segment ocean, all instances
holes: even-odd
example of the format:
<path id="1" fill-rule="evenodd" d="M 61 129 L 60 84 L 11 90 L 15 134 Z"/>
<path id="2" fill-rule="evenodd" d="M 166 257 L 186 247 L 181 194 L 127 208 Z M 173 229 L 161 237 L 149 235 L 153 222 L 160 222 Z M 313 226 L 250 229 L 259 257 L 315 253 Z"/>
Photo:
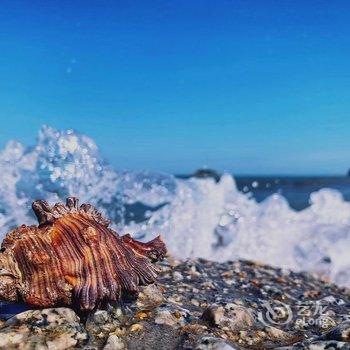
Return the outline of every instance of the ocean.
<path id="1" fill-rule="evenodd" d="M 310 206 L 310 196 L 313 192 L 317 192 L 323 188 L 335 189 L 341 193 L 345 201 L 350 201 L 350 176 L 237 176 L 235 177 L 238 190 L 251 193 L 257 202 L 261 202 L 273 194 L 278 193 L 288 200 L 290 207 L 298 211 L 302 210 Z"/>
<path id="2" fill-rule="evenodd" d="M 2 239 L 10 229 L 22 224 L 35 224 L 35 219 L 31 209 L 31 202 L 36 199 L 45 199 L 51 203 L 62 201 L 68 196 L 77 196 L 81 202 L 93 204 L 113 221 L 113 227 L 121 234 L 129 233 L 140 239 L 147 240 L 161 234 L 166 242 L 170 254 L 179 258 L 201 257 L 217 261 L 248 259 L 298 271 L 306 270 L 331 280 L 340 285 L 350 285 L 350 177 L 238 176 L 226 173 L 212 177 L 177 176 L 149 171 L 135 172 L 113 168 L 101 156 L 93 139 L 70 130 L 59 131 L 49 127 L 43 127 L 38 134 L 36 144 L 28 148 L 16 141 L 10 141 L 0 153 L 0 234 Z"/>

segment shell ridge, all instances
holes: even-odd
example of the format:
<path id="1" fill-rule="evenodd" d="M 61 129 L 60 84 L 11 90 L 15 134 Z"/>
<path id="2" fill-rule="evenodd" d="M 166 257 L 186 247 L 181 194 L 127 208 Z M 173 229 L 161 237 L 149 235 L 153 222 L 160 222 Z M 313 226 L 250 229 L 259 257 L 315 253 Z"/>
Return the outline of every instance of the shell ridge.
<path id="1" fill-rule="evenodd" d="M 131 246 L 130 246 L 126 244 L 125 247 L 128 252 L 128 256 L 129 262 L 138 275 L 138 279 L 143 281 L 147 280 L 151 282 L 153 282 L 156 276 L 154 272 L 151 267 L 151 263 L 146 255 L 144 255 L 139 252 L 136 253 L 138 254 L 132 254 L 134 251 Z M 123 236 L 120 238 L 123 239 Z"/>
<path id="2" fill-rule="evenodd" d="M 133 268 L 137 274 L 137 279 L 143 281 L 142 285 L 146 282 L 150 283 L 154 282 L 156 276 L 156 272 L 148 258 L 147 254 L 142 254 L 144 250 L 137 250 L 131 245 L 127 243 L 131 242 L 135 242 L 130 235 L 126 235 L 121 237 L 116 237 L 125 242 L 125 239 L 122 238 L 127 237 L 127 241 L 123 247 L 127 253 L 125 257 L 127 262 L 129 266 Z M 137 255 L 133 256 L 132 252 L 136 251 Z M 139 260 L 135 261 L 136 257 Z M 145 245 L 143 242 L 142 247 Z M 146 245 L 147 249 L 150 248 Z"/>
<path id="3" fill-rule="evenodd" d="M 137 284 L 144 284 L 145 279 L 150 281 L 150 283 L 153 282 L 156 276 L 152 273 L 149 265 L 150 265 L 149 261 L 143 256 L 135 257 L 137 256 L 131 256 L 133 255 L 129 253 L 128 264 L 134 271 L 136 275 L 137 279 Z"/>
<path id="4" fill-rule="evenodd" d="M 113 234 L 107 234 L 107 228 L 102 227 L 102 231 L 106 231 L 104 235 L 103 236 L 107 243 L 109 257 L 108 259 L 110 263 L 110 272 L 112 276 L 112 280 L 117 288 L 118 298 L 120 297 L 123 288 L 121 277 L 123 274 L 123 272 L 118 265 L 119 265 L 118 258 L 119 260 L 119 254 L 121 254 L 116 251 L 117 250 L 118 242 L 118 237 Z"/>
<path id="5" fill-rule="evenodd" d="M 56 227 L 59 232 L 60 240 L 60 246 L 55 246 L 57 254 L 60 256 L 60 262 L 62 266 L 62 270 L 65 281 L 71 285 L 73 290 L 73 296 L 71 297 L 76 297 L 77 294 L 80 294 L 80 290 L 83 286 L 79 279 L 76 275 L 83 275 L 83 267 L 81 262 L 83 257 L 75 242 L 71 242 L 71 229 L 67 231 L 66 227 L 61 223 Z M 62 262 L 66 259 L 67 255 L 71 257 L 67 260 L 71 263 L 65 265 L 65 269 Z"/>
<path id="6" fill-rule="evenodd" d="M 90 304 L 95 303 L 96 293 L 96 284 L 98 283 L 93 283 L 92 278 L 95 274 L 92 267 L 90 262 L 92 255 L 89 251 L 89 247 L 84 240 L 79 232 L 81 228 L 73 219 L 74 218 L 72 215 L 68 215 L 65 219 L 65 223 L 66 229 L 70 234 L 70 238 L 74 237 L 76 239 L 71 239 L 76 251 L 82 258 L 83 263 L 81 272 L 81 276 L 79 280 L 79 285 L 77 299 L 81 299 L 81 306 L 85 309 L 91 309 Z"/>
<path id="7" fill-rule="evenodd" d="M 109 251 L 108 251 L 101 249 L 100 253 L 103 258 L 104 271 L 103 278 L 103 295 L 104 297 L 108 297 L 113 300 L 114 300 L 118 297 L 119 293 L 118 288 L 118 284 L 115 280 L 113 276 L 113 266 L 111 261 L 109 258 Z"/>
<path id="8" fill-rule="evenodd" d="M 38 271 L 36 274 L 37 276 L 43 276 L 43 278 L 38 279 L 39 286 L 41 283 L 41 292 L 40 297 L 43 299 L 47 299 L 47 303 L 49 304 L 56 301 L 57 297 L 57 293 L 56 292 L 54 287 L 53 289 L 52 283 L 54 283 L 54 280 L 50 280 L 47 267 L 50 263 L 52 258 L 46 253 L 44 246 L 44 239 L 38 239 L 36 240 L 32 239 L 33 244 L 37 246 L 37 254 L 40 254 L 41 250 L 46 255 L 42 255 L 37 258 L 33 265 Z M 40 275 L 38 273 L 40 271 Z"/>
<path id="9" fill-rule="evenodd" d="M 103 297 L 104 291 L 103 274 L 101 270 L 104 268 L 104 264 L 100 262 L 102 262 L 99 247 L 89 243 L 88 241 L 89 237 L 85 237 L 83 233 L 83 238 L 86 244 L 88 253 L 91 258 L 87 261 L 91 261 L 91 269 L 95 271 L 92 275 L 96 276 L 96 283 L 92 283 L 96 286 L 96 293 L 98 297 Z M 81 230 L 84 232 L 90 228 L 98 235 L 96 228 L 90 223 L 90 225 L 81 218 L 81 216 L 79 216 L 75 219 L 85 227 Z"/>
<path id="10" fill-rule="evenodd" d="M 72 229 L 70 226 L 67 230 L 67 227 L 63 224 L 59 226 L 58 225 L 60 233 L 64 238 L 62 242 L 66 248 L 66 250 L 71 257 L 72 259 L 69 261 L 76 262 L 80 262 L 84 255 L 81 250 L 78 244 L 78 240 L 73 240 L 71 239 L 72 233 Z M 77 270 L 81 271 L 81 267 Z M 73 230 L 73 234 L 74 236 L 74 232 Z"/>
<path id="11" fill-rule="evenodd" d="M 130 266 L 127 261 L 125 254 L 125 248 L 121 245 L 115 245 L 111 250 L 111 254 L 114 259 L 115 277 L 118 282 L 121 286 L 121 293 L 129 291 L 134 294 L 137 289 L 137 279 L 134 271 L 130 269 Z M 119 263 L 120 259 L 123 263 Z M 126 268 L 129 267 L 129 269 Z"/>
<path id="12" fill-rule="evenodd" d="M 136 287 L 132 280 L 134 279 L 132 270 L 129 273 L 130 277 L 128 279 L 128 271 L 122 265 L 126 265 L 125 260 L 125 258 L 118 248 L 114 248 L 116 249 L 111 249 L 111 255 L 114 261 L 114 268 L 115 270 L 114 277 L 119 285 L 120 284 L 122 293 L 125 290 L 130 290 L 132 293 L 136 288 Z M 123 264 L 118 263 L 121 259 L 123 262 Z"/>

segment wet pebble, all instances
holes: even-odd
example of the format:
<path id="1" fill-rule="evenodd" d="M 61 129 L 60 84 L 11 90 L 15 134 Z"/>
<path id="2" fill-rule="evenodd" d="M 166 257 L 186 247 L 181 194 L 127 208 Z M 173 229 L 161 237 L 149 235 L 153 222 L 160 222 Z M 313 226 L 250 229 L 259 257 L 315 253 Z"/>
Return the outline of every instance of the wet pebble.
<path id="1" fill-rule="evenodd" d="M 234 347 L 229 344 L 222 339 L 213 337 L 204 337 L 199 339 L 195 347 L 196 350 L 235 350 L 238 349 Z"/>
<path id="2" fill-rule="evenodd" d="M 114 334 L 109 335 L 109 336 L 105 345 L 103 348 L 103 350 L 121 350 L 125 349 L 124 343 L 123 342 L 121 338 Z"/>
<path id="3" fill-rule="evenodd" d="M 350 321 L 347 321 L 342 323 L 331 329 L 322 335 L 319 339 L 326 340 L 334 340 L 341 341 L 350 342 Z"/>
<path id="4" fill-rule="evenodd" d="M 205 321 L 212 327 L 218 326 L 221 325 L 221 321 L 223 320 L 225 310 L 222 306 L 212 305 L 211 306 L 205 309 L 203 313 L 201 318 Z"/>

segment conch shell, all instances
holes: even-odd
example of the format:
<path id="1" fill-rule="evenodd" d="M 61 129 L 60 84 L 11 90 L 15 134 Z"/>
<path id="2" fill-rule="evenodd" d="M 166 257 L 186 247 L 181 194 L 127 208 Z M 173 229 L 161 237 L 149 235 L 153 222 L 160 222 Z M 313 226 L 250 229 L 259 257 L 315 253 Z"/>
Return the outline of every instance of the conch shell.
<path id="1" fill-rule="evenodd" d="M 0 299 L 8 301 L 21 301 L 36 307 L 71 306 L 81 311 L 94 309 L 105 303 L 115 301 L 138 293 L 138 285 L 146 285 L 154 282 L 157 275 L 157 268 L 151 263 L 163 258 L 166 253 L 166 247 L 159 236 L 148 243 L 143 243 L 135 240 L 129 235 L 120 236 L 109 227 L 109 220 L 105 219 L 94 207 L 88 204 L 78 205 L 78 199 L 71 197 L 66 200 L 66 205 L 58 203 L 51 207 L 47 202 L 39 200 L 32 203 L 32 207 L 38 219 L 39 226 L 29 226 L 23 225 L 9 232 L 2 243 L 0 257 Z"/>

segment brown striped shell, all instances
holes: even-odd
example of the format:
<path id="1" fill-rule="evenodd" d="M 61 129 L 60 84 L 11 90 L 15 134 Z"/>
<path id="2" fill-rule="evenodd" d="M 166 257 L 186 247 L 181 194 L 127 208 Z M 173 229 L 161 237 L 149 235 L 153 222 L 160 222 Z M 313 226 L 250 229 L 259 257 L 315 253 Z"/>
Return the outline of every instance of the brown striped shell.
<path id="1" fill-rule="evenodd" d="M 39 221 L 39 226 L 27 226 L 23 225 L 8 233 L 3 242 L 0 257 L 0 299 L 10 301 L 23 301 L 30 305 L 40 307 L 48 307 L 62 305 L 72 306 L 79 310 L 91 310 L 106 302 L 116 301 L 125 296 L 137 294 L 139 285 L 145 285 L 154 282 L 157 274 L 157 268 L 151 263 L 163 258 L 166 252 L 165 245 L 159 237 L 147 243 L 142 243 L 133 239 L 130 235 L 120 236 L 108 227 L 109 223 L 95 208 L 88 204 L 83 204 L 79 207 L 77 198 L 72 197 L 67 199 L 66 205 L 58 203 L 51 207 L 44 201 L 34 201 L 32 207 Z"/>

